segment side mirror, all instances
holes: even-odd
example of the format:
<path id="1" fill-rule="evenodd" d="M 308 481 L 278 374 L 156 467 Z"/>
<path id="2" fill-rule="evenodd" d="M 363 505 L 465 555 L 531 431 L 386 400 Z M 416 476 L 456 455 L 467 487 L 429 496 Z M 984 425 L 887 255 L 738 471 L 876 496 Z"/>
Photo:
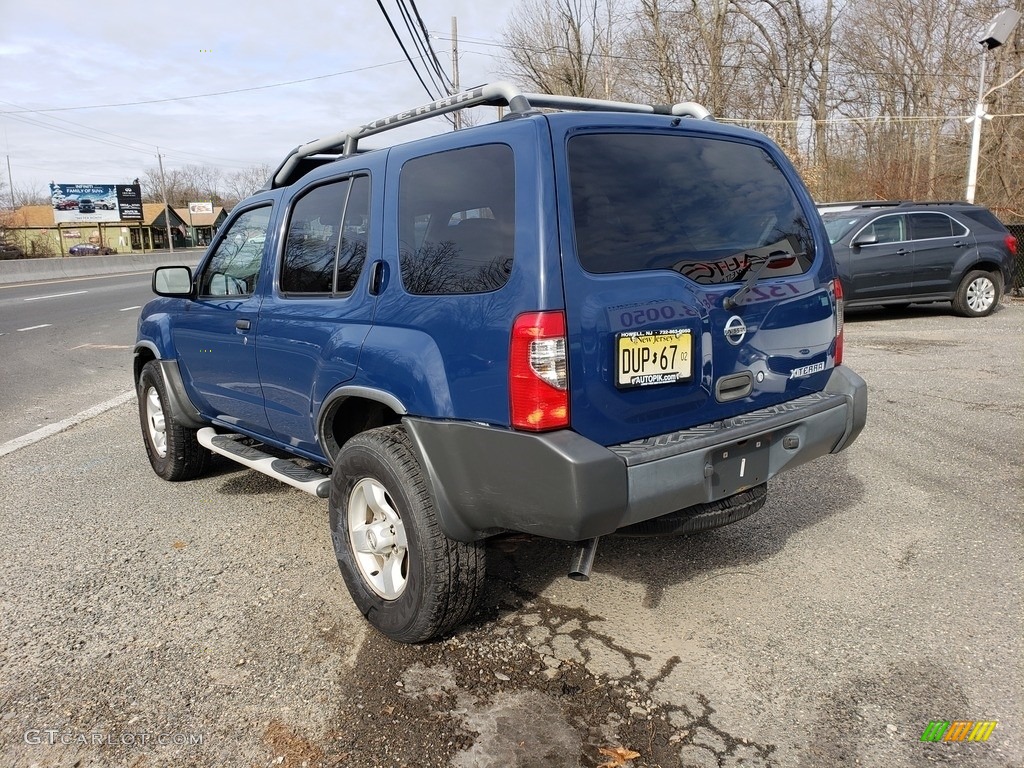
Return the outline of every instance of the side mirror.
<path id="1" fill-rule="evenodd" d="M 153 272 L 152 291 L 159 296 L 178 298 L 192 298 L 193 289 L 191 268 L 184 266 L 163 266 L 158 268 Z"/>
<path id="2" fill-rule="evenodd" d="M 877 234 L 865 232 L 861 234 L 856 238 L 855 238 L 851 244 L 852 246 L 857 247 L 874 244 L 878 242 Z"/>

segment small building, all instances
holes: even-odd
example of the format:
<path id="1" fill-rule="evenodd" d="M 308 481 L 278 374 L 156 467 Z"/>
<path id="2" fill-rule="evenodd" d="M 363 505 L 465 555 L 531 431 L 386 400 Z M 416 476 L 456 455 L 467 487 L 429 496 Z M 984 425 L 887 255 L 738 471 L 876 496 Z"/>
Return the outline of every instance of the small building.
<path id="1" fill-rule="evenodd" d="M 119 253 L 139 252 L 167 248 L 167 224 L 169 219 L 174 247 L 186 247 L 187 223 L 169 206 L 165 207 L 159 203 L 144 203 L 142 221 L 55 223 L 52 205 L 35 205 L 23 206 L 11 211 L 0 212 L 0 225 L 7 233 L 7 240 L 25 253 L 26 257 L 67 255 L 70 246 L 88 242 L 107 247 Z"/>
<path id="2" fill-rule="evenodd" d="M 220 206 L 215 206 L 211 213 L 190 213 L 189 207 L 175 208 L 175 212 L 186 222 L 189 230 L 189 238 L 192 245 L 204 247 L 212 241 L 214 235 L 228 215 L 226 210 Z"/>

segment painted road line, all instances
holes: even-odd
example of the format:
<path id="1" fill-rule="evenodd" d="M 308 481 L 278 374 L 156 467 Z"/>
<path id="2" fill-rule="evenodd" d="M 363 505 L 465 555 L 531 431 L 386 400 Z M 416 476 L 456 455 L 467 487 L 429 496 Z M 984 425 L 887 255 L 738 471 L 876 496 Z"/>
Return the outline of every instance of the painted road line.
<path id="1" fill-rule="evenodd" d="M 35 297 L 26 298 L 22 300 L 26 302 L 48 299 L 77 295 L 87 293 L 87 289 L 79 291 L 57 294 Z"/>
<path id="2" fill-rule="evenodd" d="M 13 440 L 0 444 L 0 457 L 41 441 L 51 436 L 65 431 L 83 422 L 109 411 L 134 399 L 136 395 L 134 391 L 128 391 L 116 397 L 92 407 L 69 418 L 46 426 Z"/>
<path id="3" fill-rule="evenodd" d="M 22 332 L 39 329 L 51 326 L 53 324 L 41 324 L 38 325 L 17 329 L 17 332 Z"/>
<path id="4" fill-rule="evenodd" d="M 117 310 L 121 312 L 133 310 L 142 308 L 141 307 L 141 305 L 136 305 L 128 307 Z"/>

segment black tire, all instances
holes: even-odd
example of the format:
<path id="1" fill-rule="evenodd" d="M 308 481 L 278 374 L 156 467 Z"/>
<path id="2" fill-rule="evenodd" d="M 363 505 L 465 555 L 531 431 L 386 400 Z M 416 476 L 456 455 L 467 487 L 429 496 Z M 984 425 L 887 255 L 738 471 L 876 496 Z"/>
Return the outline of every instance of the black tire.
<path id="1" fill-rule="evenodd" d="M 373 626 L 389 638 L 404 643 L 418 643 L 445 635 L 470 617 L 482 593 L 485 574 L 485 548 L 481 542 L 460 542 L 447 538 L 440 529 L 432 498 L 405 430 L 400 426 L 387 426 L 359 433 L 344 444 L 332 474 L 329 514 L 334 547 L 340 569 L 355 604 Z"/>
<path id="2" fill-rule="evenodd" d="M 138 400 L 140 421 L 145 447 L 151 466 L 157 475 L 168 481 L 182 481 L 196 478 L 205 471 L 211 453 L 199 443 L 196 436 L 197 430 L 185 427 L 176 421 L 168 406 L 169 400 L 163 375 L 156 361 L 151 361 L 142 368 L 138 384 Z"/>
<path id="3" fill-rule="evenodd" d="M 958 287 L 952 303 L 955 311 L 959 314 L 966 317 L 981 317 L 989 315 L 994 309 L 998 303 L 1001 295 L 1001 280 L 998 275 L 982 270 L 972 270 L 966 274 Z"/>
<path id="4" fill-rule="evenodd" d="M 636 523 L 618 530 L 619 535 L 639 537 L 650 536 L 683 535 L 706 531 L 738 521 L 758 511 L 767 500 L 767 487 L 765 483 L 745 491 L 714 502 L 700 504 L 656 518 Z"/>

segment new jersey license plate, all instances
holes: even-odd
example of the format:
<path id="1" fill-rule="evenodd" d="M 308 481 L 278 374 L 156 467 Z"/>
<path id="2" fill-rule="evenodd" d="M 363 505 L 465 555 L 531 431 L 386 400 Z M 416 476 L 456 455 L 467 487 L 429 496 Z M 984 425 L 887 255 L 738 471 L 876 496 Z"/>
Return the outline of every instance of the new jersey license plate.
<path id="1" fill-rule="evenodd" d="M 625 332 L 618 334 L 616 342 L 616 383 L 618 387 L 633 387 L 672 383 L 692 378 L 692 336 L 689 330 L 670 330 L 666 331 L 645 331 Z"/>

